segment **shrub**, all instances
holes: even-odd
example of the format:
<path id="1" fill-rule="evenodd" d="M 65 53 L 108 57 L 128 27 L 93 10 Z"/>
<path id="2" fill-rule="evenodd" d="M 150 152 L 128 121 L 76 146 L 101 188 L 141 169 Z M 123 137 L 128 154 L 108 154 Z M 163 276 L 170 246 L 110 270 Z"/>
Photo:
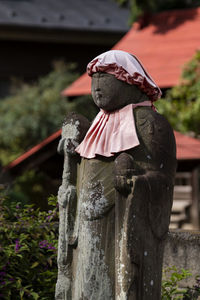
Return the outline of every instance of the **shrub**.
<path id="1" fill-rule="evenodd" d="M 185 133 L 193 133 L 194 136 L 199 137 L 200 127 L 200 117 L 199 119 L 200 111 L 200 82 L 199 78 L 200 74 L 200 51 L 197 51 L 191 60 L 185 65 L 182 73 L 181 80 L 180 84 L 175 86 L 167 92 L 165 99 L 159 101 L 155 104 L 161 114 L 165 115 L 170 122 L 173 128 L 178 131 Z"/>
<path id="2" fill-rule="evenodd" d="M 175 9 L 179 9 L 195 7 L 199 6 L 199 1 L 197 0 L 164 0 L 166 1 L 158 0 L 114 0 L 117 1 L 120 5 L 124 6 L 128 6 L 130 10 L 130 23 L 131 23 L 135 21 L 144 14 L 146 13 L 151 14 L 162 11 Z"/>
<path id="3" fill-rule="evenodd" d="M 0 111 L 0 159 L 2 164 L 5 165 L 30 148 L 40 142 L 60 128 L 68 112 L 73 111 L 81 113 L 91 119 L 96 113 L 97 109 L 90 97 L 86 96 L 79 97 L 72 101 L 61 96 L 61 91 L 76 79 L 78 75 L 73 64 L 66 65 L 62 62 L 55 63 L 53 71 L 45 76 L 38 79 L 38 81 L 33 84 L 28 84 L 22 83 L 21 87 L 18 87 L 14 94 L 1 100 Z"/>
<path id="4" fill-rule="evenodd" d="M 180 285 L 182 280 L 186 279 L 192 275 L 188 270 L 183 269 L 179 270 L 174 266 L 167 268 L 163 270 L 162 291 L 162 300 L 176 300 L 180 299 L 187 300 L 197 300 L 199 295 L 200 295 L 200 278 L 198 275 L 196 278 L 196 284 L 192 287 L 181 288 Z"/>
<path id="5" fill-rule="evenodd" d="M 56 204 L 56 197 L 51 196 L 48 202 L 52 209 L 47 212 L 43 212 L 38 209 L 34 209 L 32 205 L 26 205 L 22 207 L 18 203 L 14 208 L 12 204 L 9 207 L 4 204 L 5 199 L 1 196 L 0 209 L 0 254 L 1 258 L 0 265 L 0 299 L 35 299 L 48 300 L 54 298 L 54 294 L 57 272 L 57 266 L 56 262 L 58 229 L 58 210 Z"/>
<path id="6" fill-rule="evenodd" d="M 4 203 L 9 206 L 11 198 L 12 200 L 13 208 L 15 202 L 16 206 L 19 201 L 22 205 L 29 204 L 34 204 L 34 208 L 38 207 L 42 210 L 48 210 L 48 203 L 47 198 L 48 200 L 49 195 L 58 193 L 57 192 L 60 184 L 60 180 L 52 178 L 46 173 L 37 170 L 27 170 L 21 175 L 16 178 L 12 184 L 7 188 L 6 195 L 8 196 Z"/>

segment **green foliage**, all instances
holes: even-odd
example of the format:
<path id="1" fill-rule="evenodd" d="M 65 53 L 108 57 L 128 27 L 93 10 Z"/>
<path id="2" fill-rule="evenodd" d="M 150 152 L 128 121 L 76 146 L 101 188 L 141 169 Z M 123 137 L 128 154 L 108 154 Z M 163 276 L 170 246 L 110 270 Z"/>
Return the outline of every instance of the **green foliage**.
<path id="1" fill-rule="evenodd" d="M 77 75 L 74 70 L 74 65 L 66 65 L 61 62 L 55 64 L 53 71 L 46 76 L 42 77 L 34 84 L 30 85 L 26 84 L 22 84 L 21 88 L 18 88 L 14 95 L 6 98 L 0 101 L 0 159 L 4 165 L 6 164 L 27 150 L 41 141 L 60 128 L 67 113 L 72 110 L 83 113 L 87 117 L 93 118 L 95 107 L 91 98 L 85 97 L 81 97 L 72 101 L 61 96 L 60 92 L 76 79 Z"/>
<path id="2" fill-rule="evenodd" d="M 121 5 L 129 5 L 131 13 L 131 23 L 137 20 L 138 18 L 139 17 L 145 13 L 155 13 L 161 11 L 175 9 L 180 9 L 190 7 L 194 7 L 199 6 L 199 1 L 197 0 L 193 0 L 189 1 L 185 0 L 164 0 L 166 1 L 160 0 L 115 0 Z"/>
<path id="3" fill-rule="evenodd" d="M 173 88 L 167 92 L 165 99 L 161 100 L 156 103 L 156 106 L 161 114 L 165 115 L 170 122 L 173 128 L 183 133 L 192 132 L 197 136 L 199 135 L 200 131 L 200 79 L 200 51 L 197 52 L 189 63 L 185 65 L 182 75 L 181 83 Z"/>
<path id="4" fill-rule="evenodd" d="M 179 272 L 175 266 L 172 267 L 166 268 L 163 273 L 162 292 L 162 300 L 168 300 L 175 299 L 173 300 L 183 299 L 183 295 L 187 292 L 187 289 L 180 289 L 178 286 L 182 280 L 187 278 L 192 275 L 192 274 L 188 272 L 189 271 L 183 269 L 180 271 Z"/>
<path id="5" fill-rule="evenodd" d="M 36 170 L 30 170 L 23 172 L 23 174 L 17 177 L 10 187 L 7 190 L 6 195 L 8 196 L 8 200 L 5 200 L 6 205 L 9 205 L 10 199 L 12 199 L 12 203 L 16 203 L 20 202 L 22 204 L 33 204 L 37 207 L 39 207 L 43 210 L 46 210 L 48 206 L 46 199 L 52 194 L 56 194 L 58 190 L 59 184 L 60 186 L 60 181 L 49 177 L 47 173 L 35 171 Z"/>
<path id="6" fill-rule="evenodd" d="M 57 272 L 56 255 L 57 255 L 58 219 L 58 210 L 56 204 L 56 197 L 53 196 L 49 198 L 49 204 L 53 208 L 47 212 L 40 211 L 39 209 L 35 209 L 30 205 L 26 205 L 22 207 L 18 204 L 12 204 L 8 207 L 5 203 L 3 196 L 0 201 L 0 259 L 0 299 L 8 299 L 12 300 L 25 299 L 36 299 L 45 300 L 54 299 L 54 295 Z"/>
<path id="7" fill-rule="evenodd" d="M 197 300 L 199 295 L 200 295 L 200 279 L 198 275 L 196 278 L 196 284 L 192 287 L 180 288 L 181 281 L 188 278 L 192 275 L 188 270 L 183 269 L 179 270 L 174 266 L 166 268 L 163 272 L 162 289 L 162 300 L 176 300 L 180 299 L 187 300 Z"/>

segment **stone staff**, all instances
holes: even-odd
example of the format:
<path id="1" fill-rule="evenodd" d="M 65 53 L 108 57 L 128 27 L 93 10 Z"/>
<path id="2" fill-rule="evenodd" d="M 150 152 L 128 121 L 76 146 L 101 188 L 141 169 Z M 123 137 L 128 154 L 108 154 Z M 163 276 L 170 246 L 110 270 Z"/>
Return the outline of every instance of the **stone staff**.
<path id="1" fill-rule="evenodd" d="M 58 151 L 60 154 L 64 154 L 64 162 L 62 179 L 62 183 L 58 192 L 59 214 L 59 230 L 58 253 L 57 261 L 58 265 L 58 277 L 56 287 L 56 299 L 60 299 L 64 300 L 71 299 L 71 283 L 72 277 L 71 270 L 71 266 L 73 247 L 77 241 L 77 230 L 75 230 L 75 217 L 77 206 L 76 181 L 77 169 L 79 158 L 74 150 L 82 139 L 89 126 L 89 123 L 85 117 L 72 113 L 67 116 L 67 117 L 62 127 L 62 132 L 61 139 L 58 146 Z"/>

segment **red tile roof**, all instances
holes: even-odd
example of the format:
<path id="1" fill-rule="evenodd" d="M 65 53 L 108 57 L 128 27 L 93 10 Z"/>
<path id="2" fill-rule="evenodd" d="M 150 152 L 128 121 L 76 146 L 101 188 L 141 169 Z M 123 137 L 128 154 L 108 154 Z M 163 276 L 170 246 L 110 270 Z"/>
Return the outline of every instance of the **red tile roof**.
<path id="1" fill-rule="evenodd" d="M 61 94 L 64 96 L 78 96 L 90 94 L 91 90 L 91 77 L 88 76 L 87 73 L 85 73 L 72 83 L 67 89 L 63 90 Z"/>
<path id="2" fill-rule="evenodd" d="M 130 31 L 112 48 L 126 51 L 136 55 L 141 61 L 156 83 L 162 88 L 170 87 L 176 85 L 179 81 L 183 65 L 193 57 L 196 50 L 200 49 L 200 8 L 194 8 L 194 9 L 167 11 L 151 16 L 148 20 L 148 25 L 141 29 L 140 28 L 140 23 L 134 23 Z M 86 94 L 90 94 L 90 77 L 84 74 L 70 86 L 62 92 L 63 95 L 68 96 L 76 96 Z"/>
<path id="3" fill-rule="evenodd" d="M 175 131 L 174 131 L 177 147 L 177 159 L 180 160 L 200 160 L 200 140 L 182 134 L 182 133 Z"/>
<path id="4" fill-rule="evenodd" d="M 5 167 L 6 171 L 8 169 L 10 169 L 18 165 L 23 162 L 27 159 L 28 159 L 36 153 L 38 152 L 46 146 L 48 145 L 61 135 L 61 129 L 59 130 L 44 140 L 40 143 L 35 146 L 26 152 L 10 163 Z"/>
<path id="5" fill-rule="evenodd" d="M 184 160 L 199 160 L 200 162 L 200 140 L 184 135 L 181 133 L 174 131 L 177 147 L 177 158 L 179 161 Z M 27 160 L 34 159 L 35 154 L 39 155 L 39 152 L 45 147 L 49 147 L 50 143 L 51 143 L 55 142 L 57 138 L 59 138 L 61 134 L 61 130 L 59 130 L 53 134 L 37 145 L 19 157 L 13 161 L 4 168 L 4 171 L 8 171 L 10 169 L 16 168 L 26 161 Z"/>

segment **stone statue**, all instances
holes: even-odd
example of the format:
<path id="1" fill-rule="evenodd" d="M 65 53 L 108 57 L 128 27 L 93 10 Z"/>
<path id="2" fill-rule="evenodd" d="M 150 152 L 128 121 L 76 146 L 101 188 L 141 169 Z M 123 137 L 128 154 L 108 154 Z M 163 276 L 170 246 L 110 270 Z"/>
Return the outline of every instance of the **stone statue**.
<path id="1" fill-rule="evenodd" d="M 58 195 L 60 216 L 58 266 L 58 279 L 56 289 L 56 299 L 91 300 L 159 300 L 161 296 L 161 280 L 163 248 L 164 239 L 168 230 L 172 202 L 174 177 L 176 168 L 176 152 L 175 141 L 172 129 L 164 117 L 158 114 L 153 106 L 153 102 L 160 97 L 161 92 L 136 57 L 120 50 L 111 50 L 99 56 L 90 62 L 88 66 L 88 73 L 92 78 L 92 92 L 93 100 L 100 109 L 99 113 L 88 131 L 89 123 L 83 117 L 75 115 L 69 116 L 63 126 L 62 138 L 59 144 L 59 151 L 63 151 L 65 155 L 63 179 Z"/>

